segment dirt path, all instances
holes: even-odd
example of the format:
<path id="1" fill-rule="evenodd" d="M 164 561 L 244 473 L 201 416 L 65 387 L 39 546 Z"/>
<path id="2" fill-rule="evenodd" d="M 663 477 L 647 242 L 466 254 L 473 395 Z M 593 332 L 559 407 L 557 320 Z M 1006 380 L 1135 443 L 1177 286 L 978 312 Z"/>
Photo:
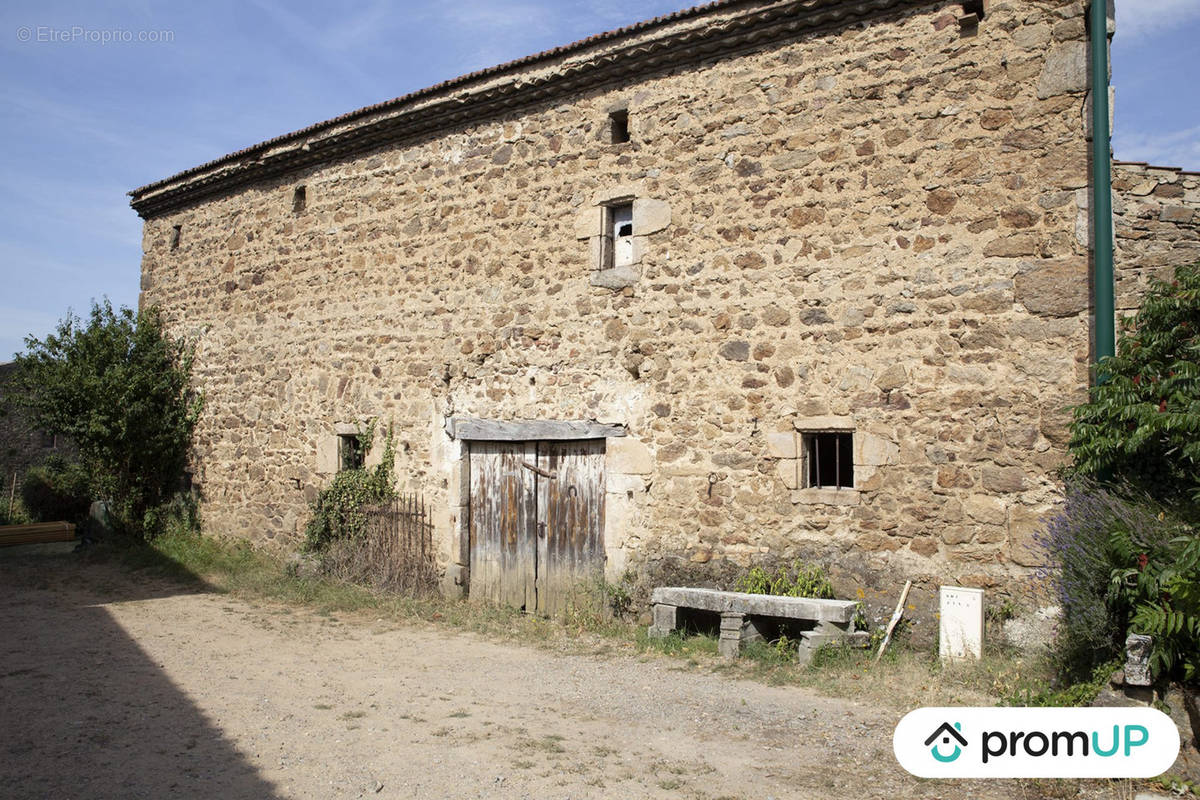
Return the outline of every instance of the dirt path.
<path id="1" fill-rule="evenodd" d="M 945 797 L 1014 798 L 1027 794 L 1013 783 L 952 784 L 914 780 L 898 769 L 891 754 L 891 732 L 899 715 L 791 687 L 774 687 L 697 672 L 668 659 L 558 654 L 435 628 L 320 616 L 304 610 L 252 604 L 226 595 L 188 592 L 173 584 L 139 582 L 115 566 L 78 567 L 62 559 L 36 561 L 0 560 L 0 796 L 15 798 L 356 798 L 782 798 Z"/>

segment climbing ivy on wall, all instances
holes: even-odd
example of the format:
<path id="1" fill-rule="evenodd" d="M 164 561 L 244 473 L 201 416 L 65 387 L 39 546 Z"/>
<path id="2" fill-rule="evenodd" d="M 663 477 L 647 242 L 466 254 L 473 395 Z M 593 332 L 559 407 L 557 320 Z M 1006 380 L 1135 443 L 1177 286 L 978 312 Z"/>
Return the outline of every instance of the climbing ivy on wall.
<path id="1" fill-rule="evenodd" d="M 363 467 L 339 471 L 327 488 L 322 490 L 310 508 L 312 515 L 306 526 L 305 548 L 310 551 L 321 551 L 334 541 L 360 538 L 366 530 L 366 507 L 387 503 L 396 497 L 394 485 L 394 447 L 393 430 L 389 425 L 384 438 L 385 448 L 381 462 L 373 468 Z M 364 457 L 369 453 L 375 439 L 376 421 L 372 420 L 357 434 Z"/>

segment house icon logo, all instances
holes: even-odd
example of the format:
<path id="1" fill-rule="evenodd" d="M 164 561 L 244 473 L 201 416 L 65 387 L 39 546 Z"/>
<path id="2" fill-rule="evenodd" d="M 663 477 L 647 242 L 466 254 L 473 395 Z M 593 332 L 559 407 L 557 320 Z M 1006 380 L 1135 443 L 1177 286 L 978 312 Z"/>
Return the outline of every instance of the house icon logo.
<path id="1" fill-rule="evenodd" d="M 955 761 L 962 752 L 961 748 L 967 746 L 967 741 L 961 734 L 961 722 L 952 723 L 944 722 L 925 740 L 924 744 L 931 747 L 930 752 L 936 760 L 943 763 L 949 763 Z M 952 738 L 957 742 L 954 746 L 953 751 L 950 755 L 943 755 L 939 750 L 939 745 L 949 745 Z M 940 742 L 934 742 L 940 738 Z"/>

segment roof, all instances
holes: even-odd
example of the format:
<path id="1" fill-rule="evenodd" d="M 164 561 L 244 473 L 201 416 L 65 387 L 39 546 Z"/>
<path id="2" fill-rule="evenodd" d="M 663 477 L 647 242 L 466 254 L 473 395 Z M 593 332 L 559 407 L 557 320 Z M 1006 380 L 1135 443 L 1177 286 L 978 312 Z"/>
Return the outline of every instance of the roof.
<path id="1" fill-rule="evenodd" d="M 131 207 L 147 219 L 285 172 L 313 166 L 388 143 L 410 138 L 594 86 L 766 44 L 806 32 L 847 25 L 870 17 L 947 0 L 719 0 L 590 37 L 576 42 L 465 75 L 256 144 L 131 191 Z"/>
<path id="2" fill-rule="evenodd" d="M 1200 171 L 1189 170 L 1178 167 L 1151 164 L 1143 161 L 1131 161 L 1114 159 L 1113 166 L 1121 166 L 1138 167 L 1150 170 L 1159 170 L 1177 173 L 1181 175 L 1190 176 L 1200 175 Z"/>

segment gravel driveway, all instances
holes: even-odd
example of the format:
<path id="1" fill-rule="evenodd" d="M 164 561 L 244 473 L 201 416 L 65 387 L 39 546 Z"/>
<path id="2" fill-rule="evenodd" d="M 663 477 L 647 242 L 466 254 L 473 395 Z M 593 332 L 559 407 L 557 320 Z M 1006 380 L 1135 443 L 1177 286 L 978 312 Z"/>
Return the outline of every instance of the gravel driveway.
<path id="1" fill-rule="evenodd" d="M 779 798 L 950 797 L 1009 798 L 1030 796 L 1026 786 L 1010 782 L 923 782 L 903 774 L 891 755 L 891 732 L 900 714 L 791 687 L 778 687 L 706 673 L 662 656 L 568 655 L 416 623 L 330 616 L 142 579 L 112 564 L 78 564 L 70 557 L 0 559 L 0 697 L 0 795 L 10 798 L 586 798 Z"/>

